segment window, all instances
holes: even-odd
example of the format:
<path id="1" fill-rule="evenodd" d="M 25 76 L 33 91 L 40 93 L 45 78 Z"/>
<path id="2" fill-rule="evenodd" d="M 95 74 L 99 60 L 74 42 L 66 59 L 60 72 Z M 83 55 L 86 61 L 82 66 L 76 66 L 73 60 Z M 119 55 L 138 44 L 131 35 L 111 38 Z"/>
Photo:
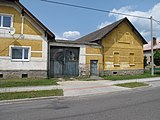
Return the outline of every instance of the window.
<path id="1" fill-rule="evenodd" d="M 11 56 L 12 60 L 16 60 L 25 61 L 29 61 L 29 48 L 27 47 L 11 47 Z"/>
<path id="2" fill-rule="evenodd" d="M 11 27 L 12 17 L 11 15 L 0 15 L 0 27 Z"/>

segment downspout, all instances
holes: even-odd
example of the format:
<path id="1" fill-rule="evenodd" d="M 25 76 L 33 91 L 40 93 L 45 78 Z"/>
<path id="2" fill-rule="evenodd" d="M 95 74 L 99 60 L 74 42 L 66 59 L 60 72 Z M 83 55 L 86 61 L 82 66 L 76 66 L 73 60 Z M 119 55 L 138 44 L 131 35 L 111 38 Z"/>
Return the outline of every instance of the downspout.
<path id="1" fill-rule="evenodd" d="M 104 62 L 105 64 L 104 57 L 104 46 L 102 45 L 102 41 L 101 39 L 99 44 L 102 48 L 102 54 L 101 52 L 102 56 L 102 69 L 103 71 L 102 76 L 104 76 L 104 64 L 105 66 Z"/>
<path id="2" fill-rule="evenodd" d="M 24 33 L 24 11 L 22 9 L 21 15 L 22 19 L 21 23 L 22 21 L 21 26 L 21 35 L 25 34 Z"/>
<path id="3" fill-rule="evenodd" d="M 104 56 L 104 46 L 102 45 L 101 44 L 102 48 L 102 65 L 103 75 L 104 77 L 104 68 L 105 64 L 103 63 L 105 63 Z"/>
<path id="4" fill-rule="evenodd" d="M 50 41 L 47 36 L 47 79 L 50 79 Z M 46 34 L 46 33 L 45 32 L 45 34 Z"/>

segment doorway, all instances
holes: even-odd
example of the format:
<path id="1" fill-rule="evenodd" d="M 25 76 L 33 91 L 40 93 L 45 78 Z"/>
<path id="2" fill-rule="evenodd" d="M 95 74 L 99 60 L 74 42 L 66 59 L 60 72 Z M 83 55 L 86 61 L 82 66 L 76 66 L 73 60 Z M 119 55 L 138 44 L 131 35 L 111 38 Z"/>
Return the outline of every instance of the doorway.
<path id="1" fill-rule="evenodd" d="M 90 75 L 93 76 L 97 76 L 98 74 L 98 60 L 90 60 Z"/>
<path id="2" fill-rule="evenodd" d="M 50 73 L 51 77 L 65 77 L 78 76 L 79 74 L 79 48 L 71 47 L 61 47 L 53 46 L 51 47 L 50 66 Z"/>

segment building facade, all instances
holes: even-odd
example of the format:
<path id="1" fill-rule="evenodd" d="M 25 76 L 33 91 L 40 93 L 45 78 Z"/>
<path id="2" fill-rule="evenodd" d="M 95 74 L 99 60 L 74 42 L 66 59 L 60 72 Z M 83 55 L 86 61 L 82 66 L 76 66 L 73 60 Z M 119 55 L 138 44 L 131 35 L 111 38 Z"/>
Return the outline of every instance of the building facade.
<path id="1" fill-rule="evenodd" d="M 48 46 L 47 44 L 49 40 L 54 40 L 55 37 L 53 33 L 51 32 L 36 18 L 17 0 L 1 0 L 0 3 L 0 78 L 17 77 L 23 78 L 28 77 L 47 77 L 47 54 Z"/>
<path id="2" fill-rule="evenodd" d="M 127 18 L 124 18 L 96 31 L 74 41 L 62 41 L 55 40 L 55 35 L 46 27 L 34 16 L 17 0 L 1 0 L 0 3 L 0 78 L 17 77 L 21 78 L 40 77 L 52 77 L 75 76 L 115 75 L 138 74 L 143 73 L 143 44 L 147 43 L 144 39 L 136 29 Z"/>
<path id="3" fill-rule="evenodd" d="M 116 75 L 137 74 L 141 74 L 144 72 L 143 59 L 143 44 L 148 44 L 136 29 L 127 18 L 124 18 L 120 20 L 105 27 L 87 35 L 75 41 L 79 43 L 85 43 L 92 44 L 94 43 L 98 45 L 96 46 L 88 45 L 84 48 L 85 54 L 84 56 L 86 60 L 84 64 L 86 73 L 92 75 Z"/>
<path id="4" fill-rule="evenodd" d="M 150 65 L 151 61 L 151 41 L 149 41 L 148 44 L 144 45 L 144 50 L 143 48 L 144 54 L 144 56 L 148 57 L 147 58 L 147 64 Z M 160 41 L 158 40 L 154 37 L 153 38 L 153 51 L 155 54 L 155 51 L 160 49 Z"/>

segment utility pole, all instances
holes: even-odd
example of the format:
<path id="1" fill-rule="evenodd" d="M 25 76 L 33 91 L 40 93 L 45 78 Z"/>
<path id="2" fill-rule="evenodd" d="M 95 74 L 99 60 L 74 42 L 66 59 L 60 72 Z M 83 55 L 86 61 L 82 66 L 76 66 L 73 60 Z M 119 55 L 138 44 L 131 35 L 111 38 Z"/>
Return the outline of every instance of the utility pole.
<path id="1" fill-rule="evenodd" d="M 154 76 L 154 62 L 153 53 L 154 55 L 153 50 L 153 24 L 152 23 L 153 19 L 151 15 L 150 19 L 151 25 L 151 76 Z"/>

